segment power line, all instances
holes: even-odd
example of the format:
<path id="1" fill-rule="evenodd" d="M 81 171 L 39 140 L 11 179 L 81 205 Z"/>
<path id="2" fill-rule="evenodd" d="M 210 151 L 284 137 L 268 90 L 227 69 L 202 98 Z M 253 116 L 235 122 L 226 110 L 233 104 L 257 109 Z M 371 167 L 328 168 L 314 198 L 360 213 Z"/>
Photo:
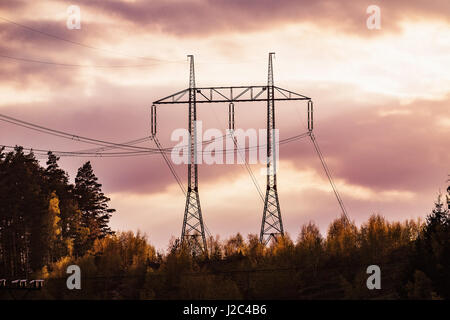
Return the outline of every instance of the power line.
<path id="1" fill-rule="evenodd" d="M 245 169 L 246 168 L 249 175 L 263 203 L 264 203 L 264 197 L 260 187 L 257 180 L 253 173 L 253 172 L 246 159 L 245 154 L 242 154 L 238 147 L 238 144 L 236 139 L 233 135 L 232 137 L 233 141 L 236 147 L 236 149 L 239 154 L 244 161 L 245 165 Z"/>
<path id="2" fill-rule="evenodd" d="M 153 155 L 161 153 L 168 153 L 165 149 L 161 147 L 161 150 L 153 149 L 149 148 L 149 151 L 134 151 L 112 152 L 100 152 L 99 149 L 118 149 L 114 145 L 109 147 L 100 148 L 96 149 L 91 149 L 76 151 L 62 151 L 36 148 L 32 147 L 23 147 L 22 146 L 23 150 L 28 150 L 36 155 L 47 157 L 48 152 L 51 152 L 56 155 L 60 157 L 77 157 L 84 158 L 82 157 L 110 158 L 114 157 L 118 158 Z M 295 141 L 307 136 L 308 134 L 297 135 L 279 143 L 281 145 Z M 14 150 L 18 146 L 6 145 L 1 145 L 0 143 L 0 147 L 2 146 L 9 150 Z M 240 148 L 235 150 L 241 151 L 244 150 L 248 151 L 248 148 Z M 223 155 L 224 154 L 229 151 L 219 150 Z M 147 138 L 136 139 L 138 140 L 145 139 L 147 140 Z"/>
<path id="3" fill-rule="evenodd" d="M 186 195 L 186 191 L 183 184 L 181 180 L 177 174 L 172 164 L 167 157 L 167 155 L 162 151 L 162 147 L 159 141 L 155 135 L 153 138 L 153 139 L 156 145 L 160 151 L 160 153 L 162 156 L 169 169 L 174 177 L 177 183 L 182 191 L 184 195 Z"/>
<path id="4" fill-rule="evenodd" d="M 135 150 L 148 151 L 156 151 L 149 148 L 141 147 L 110 142 L 102 140 L 85 137 L 65 132 L 58 130 L 52 129 L 42 126 L 28 122 L 11 117 L 1 114 L 0 115 L 0 120 L 14 124 L 20 126 L 33 130 L 41 132 L 60 137 L 66 139 L 73 140 L 105 147 L 115 146 L 115 147 Z"/>
<path id="5" fill-rule="evenodd" d="M 111 53 L 122 56 L 136 59 L 140 59 L 154 61 L 162 63 L 173 63 L 184 62 L 184 60 L 179 60 L 175 61 L 165 60 L 154 58 L 139 56 L 135 56 L 112 50 L 98 47 L 83 43 L 67 39 L 57 35 L 40 30 L 31 27 L 11 20 L 0 16 L 0 19 L 6 22 L 22 28 L 32 32 L 40 34 L 62 41 L 75 45 L 94 50 L 108 52 L 106 53 Z"/>
<path id="6" fill-rule="evenodd" d="M 151 151 L 160 152 L 161 150 L 149 148 L 132 146 L 134 145 L 116 143 L 95 139 L 84 137 L 70 133 L 65 132 L 49 128 L 39 125 L 1 114 L 0 115 L 0 121 L 6 122 L 22 127 L 39 132 L 51 135 L 70 140 L 77 141 L 109 148 L 116 148 L 128 150 L 128 148 L 135 150 Z M 170 152 L 174 149 L 180 148 L 184 148 L 186 146 L 173 147 L 175 148 L 164 149 L 164 152 Z M 210 141 L 206 141 L 202 142 L 204 145 L 212 141 L 212 138 Z M 222 138 L 226 136 L 222 136 Z"/>
<path id="7" fill-rule="evenodd" d="M 244 162 L 245 167 L 260 197 L 264 204 L 264 197 L 261 190 L 259 185 L 254 175 L 252 170 L 247 161 L 245 154 L 242 154 L 241 151 L 238 146 L 237 140 L 234 136 L 234 106 L 233 104 L 233 129 L 230 134 L 231 139 L 232 139 L 235 146 L 236 151 L 243 160 Z M 211 109 L 212 110 L 218 124 L 220 124 L 221 121 L 220 121 L 214 108 L 213 106 Z M 231 130 L 232 128 L 228 128 Z"/>
<path id="8" fill-rule="evenodd" d="M 138 147 L 133 146 L 133 144 L 123 143 L 116 143 L 100 140 L 89 138 L 87 138 L 57 130 L 52 129 L 28 122 L 0 114 L 0 121 L 6 122 L 35 131 L 70 140 L 77 141 L 90 144 L 102 146 L 102 148 L 92 149 L 94 151 L 86 153 L 93 153 L 97 154 L 96 150 L 100 150 L 104 148 L 115 149 L 121 149 L 128 150 L 127 148 L 137 149 L 144 151 L 161 152 L 161 150 L 157 149 Z M 185 146 L 176 147 L 163 149 L 163 151 L 167 153 L 172 152 L 173 149 L 177 150 L 177 148 L 184 148 Z M 212 142 L 212 140 L 207 141 L 203 141 L 202 144 L 206 144 Z M 145 137 L 136 140 L 150 139 L 149 137 Z M 83 153 L 83 151 L 79 152 L 69 152 L 72 153 Z"/>
<path id="9" fill-rule="evenodd" d="M 85 153 L 79 152 L 63 151 L 49 150 L 30 147 L 24 147 L 20 146 L 24 150 L 29 150 L 35 154 L 45 156 L 50 152 L 58 156 L 67 157 L 113 157 L 130 156 L 147 155 L 152 154 L 156 154 L 156 152 L 149 151 L 121 152 L 97 153 L 91 153 L 87 152 Z M 4 145 L 0 145 L 0 147 L 5 147 L 5 149 L 14 150 L 19 147 L 19 146 Z"/>
<path id="10" fill-rule="evenodd" d="M 47 134 L 61 138 L 99 146 L 102 148 L 86 150 L 66 152 L 62 151 L 59 153 L 67 153 L 78 154 L 76 153 L 87 155 L 91 153 L 96 155 L 100 153 L 97 150 L 104 148 L 113 149 L 120 149 L 128 151 L 140 151 L 157 153 L 162 151 L 168 153 L 186 148 L 187 148 L 187 145 L 183 146 L 177 146 L 159 149 L 135 146 L 127 143 L 117 143 L 85 137 L 53 129 L 25 121 L 2 114 L 0 114 L 0 121 L 9 123 L 35 131 Z M 305 137 L 309 134 L 307 132 L 294 136 L 280 140 L 278 145 L 282 145 Z M 259 145 L 240 148 L 235 149 L 248 151 L 265 146 L 265 144 L 257 144 Z M 225 154 L 228 153 L 234 153 L 234 150 L 216 150 L 217 153 Z M 210 140 L 201 142 L 205 145 L 215 140 L 211 139 Z M 134 140 L 134 141 L 150 139 L 147 137 Z M 225 135 L 219 138 L 222 139 L 229 135 Z"/>
<path id="11" fill-rule="evenodd" d="M 102 152 L 104 151 L 116 149 L 116 147 L 115 146 L 111 146 L 109 147 L 103 147 L 87 149 L 77 151 L 75 152 L 82 153 L 90 152 L 95 153 Z M 127 145 L 135 145 L 152 139 L 149 137 L 144 137 L 142 138 L 136 139 L 124 142 L 120 143 L 122 144 Z"/>
<path id="12" fill-rule="evenodd" d="M 331 173 L 327 165 L 314 135 L 311 131 L 309 135 L 311 139 L 311 140 L 318 155 L 324 170 L 332 187 L 333 191 L 340 206 L 343 214 L 348 224 L 350 221 L 347 212 L 342 199 L 333 180 Z"/>
<path id="13" fill-rule="evenodd" d="M 84 65 L 80 64 L 76 64 L 62 63 L 50 61 L 30 59 L 29 58 L 15 57 L 3 54 L 0 54 L 0 57 L 23 62 L 36 63 L 56 66 L 65 67 L 70 67 L 93 68 L 118 68 L 116 69 L 125 68 L 143 68 L 152 66 L 157 65 L 157 63 L 153 64 L 139 65 L 92 65 L 86 64 Z"/>
<path id="14" fill-rule="evenodd" d="M 93 50 L 97 51 L 101 51 L 112 54 L 128 58 L 145 60 L 146 61 L 151 61 L 158 62 L 158 64 L 167 63 L 183 63 L 186 61 L 184 59 L 176 60 L 170 60 L 143 56 L 133 55 L 118 51 L 99 47 L 84 43 L 68 39 L 55 34 L 40 30 L 18 22 L 0 16 L 0 20 L 2 20 L 8 23 L 32 32 L 39 34 L 61 41 L 74 45 Z M 255 59 L 247 59 L 239 62 L 229 61 L 210 61 L 198 62 L 201 64 L 223 64 L 227 65 L 236 64 L 251 63 L 255 62 Z M 100 67 L 110 67 L 108 66 L 97 66 Z M 81 67 L 85 67 L 84 65 L 78 65 Z M 137 66 L 127 66 L 130 67 L 139 67 Z M 123 67 L 128 67 L 126 66 L 120 66 Z"/>
<path id="15" fill-rule="evenodd" d="M 160 151 L 160 153 L 162 156 L 170 171 L 174 177 L 182 192 L 185 197 L 186 195 L 186 190 L 183 183 L 182 182 L 175 170 L 175 169 L 172 164 L 168 159 L 166 154 L 164 153 L 162 149 L 163 149 L 159 141 L 156 136 L 152 136 L 155 143 Z M 207 223 L 204 223 L 204 227 L 208 237 L 212 237 L 212 235 L 209 230 L 206 224 Z"/>

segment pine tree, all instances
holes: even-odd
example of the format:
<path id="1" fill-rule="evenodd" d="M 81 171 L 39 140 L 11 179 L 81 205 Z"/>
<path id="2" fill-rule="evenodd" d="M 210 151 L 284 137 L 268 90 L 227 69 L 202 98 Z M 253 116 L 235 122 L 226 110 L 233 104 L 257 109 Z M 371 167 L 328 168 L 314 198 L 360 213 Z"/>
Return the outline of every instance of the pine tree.
<path id="1" fill-rule="evenodd" d="M 25 276 L 31 271 L 39 269 L 43 266 L 44 260 L 46 243 L 42 237 L 42 228 L 48 207 L 47 196 L 41 186 L 42 178 L 42 169 L 32 153 L 25 155 L 22 147 L 16 147 L 14 151 L 1 156 L 2 160 L 0 164 L 0 223 L 1 237 L 5 274 L 17 276 Z"/>
<path id="2" fill-rule="evenodd" d="M 427 216 L 426 223 L 419 237 L 416 242 L 416 249 L 414 265 L 417 269 L 421 270 L 432 280 L 434 288 L 440 296 L 446 299 L 450 298 L 450 274 L 447 272 L 450 267 L 450 213 L 445 207 L 440 193 L 431 214 Z"/>
<path id="3" fill-rule="evenodd" d="M 448 227 L 450 220 L 449 210 L 446 209 L 442 200 L 442 194 L 439 194 L 436 202 L 435 203 L 435 208 L 433 209 L 431 214 L 427 216 L 425 229 L 424 230 L 424 235 L 425 239 L 431 239 L 432 235 L 436 234 L 438 232 L 442 231 L 442 229 Z"/>
<path id="4" fill-rule="evenodd" d="M 89 233 L 87 243 L 81 248 L 81 253 L 91 248 L 96 239 L 101 239 L 108 235 L 113 233 L 108 225 L 111 215 L 115 210 L 108 207 L 109 198 L 105 196 L 101 189 L 102 185 L 98 183 L 98 179 L 94 173 L 90 162 L 88 161 L 79 169 L 75 181 L 75 187 L 74 192 L 78 205 L 78 207 L 81 212 L 81 217 L 82 227 L 87 228 Z"/>
<path id="5" fill-rule="evenodd" d="M 61 240 L 64 244 L 61 247 L 66 249 L 60 252 L 61 255 L 70 255 L 75 241 L 81 236 L 77 233 L 80 231 L 81 223 L 81 215 L 78 209 L 78 205 L 74 197 L 74 186 L 70 184 L 68 174 L 58 166 L 59 157 L 55 156 L 52 152 L 48 152 L 48 158 L 46 165 L 45 174 L 47 191 L 51 196 L 54 192 L 58 199 L 59 215 L 59 225 L 61 232 Z"/>
<path id="6" fill-rule="evenodd" d="M 65 186 L 67 187 L 69 183 L 68 180 L 68 176 L 66 172 L 60 168 L 57 162 L 58 162 L 60 158 L 56 156 L 50 151 L 48 153 L 48 159 L 46 163 L 47 167 L 45 170 L 46 176 L 47 177 L 49 186 L 54 188 L 57 189 L 61 188 L 61 186 Z"/>

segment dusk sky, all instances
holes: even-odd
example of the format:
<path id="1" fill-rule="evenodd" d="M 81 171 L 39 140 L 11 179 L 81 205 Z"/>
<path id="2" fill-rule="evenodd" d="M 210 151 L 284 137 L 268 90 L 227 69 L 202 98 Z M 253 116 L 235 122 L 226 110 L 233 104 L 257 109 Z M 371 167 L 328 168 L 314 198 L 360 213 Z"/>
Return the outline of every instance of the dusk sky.
<path id="1" fill-rule="evenodd" d="M 275 52 L 274 77 L 277 86 L 312 97 L 315 109 L 315 133 L 352 220 L 359 224 L 376 212 L 391 220 L 417 219 L 429 213 L 440 190 L 445 192 L 450 166 L 450 0 L 400 0 L 396 1 L 262 0 L 169 0 L 63 0 L 28 1 L 0 0 L 0 113 L 51 128 L 102 140 L 123 142 L 148 136 L 150 132 L 150 107 L 153 101 L 188 87 L 189 73 L 188 54 L 195 55 L 196 86 L 266 85 L 268 52 Z M 60 164 L 74 180 L 77 169 L 90 159 L 105 193 L 111 198 L 111 207 L 117 209 L 111 220 L 113 230 L 145 231 L 150 242 L 165 250 L 171 236 L 180 237 L 185 199 L 161 156 L 155 154 L 128 158 L 62 158 Z M 278 189 L 284 228 L 294 239 L 303 224 L 314 221 L 324 234 L 330 222 L 340 216 L 340 209 L 310 140 L 304 139 L 280 146 Z M 204 220 L 210 231 L 224 239 L 235 233 L 259 233 L 263 205 L 244 165 L 199 165 L 199 190 Z M 19 145 L 47 150 L 71 151 L 92 148 L 87 144 L 61 139 L 0 121 L 0 145 Z M 276 106 L 277 125 L 282 139 L 306 132 L 306 102 L 278 102 Z M 165 148 L 175 144 L 169 137 L 174 129 L 187 127 L 187 105 L 167 105 L 158 108 L 158 137 Z M 266 105 L 262 103 L 236 103 L 236 128 L 265 128 Z M 228 122 L 228 104 L 200 104 L 197 114 L 206 128 L 226 129 Z M 369 5 L 378 5 L 381 10 L 381 30 L 369 30 L 366 25 Z M 81 8 L 81 29 L 68 30 L 66 24 L 70 4 Z M 266 176 L 260 173 L 261 164 L 251 166 L 263 190 Z M 177 165 L 176 170 L 186 183 L 186 166 Z M 150 140 L 141 146 L 156 147 Z"/>

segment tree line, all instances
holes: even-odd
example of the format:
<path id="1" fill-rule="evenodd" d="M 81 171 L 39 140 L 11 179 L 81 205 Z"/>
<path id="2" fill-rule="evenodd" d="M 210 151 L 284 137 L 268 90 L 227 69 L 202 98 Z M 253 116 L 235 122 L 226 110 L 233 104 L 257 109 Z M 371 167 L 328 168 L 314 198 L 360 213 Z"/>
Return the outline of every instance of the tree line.
<path id="1" fill-rule="evenodd" d="M 92 248 L 95 241 L 113 234 L 108 224 L 111 215 L 115 210 L 108 207 L 109 199 L 103 193 L 90 163 L 86 162 L 78 171 L 75 180 L 75 184 L 69 183 L 69 175 L 59 167 L 58 162 L 59 158 L 49 152 L 45 168 L 41 166 L 33 153 L 25 154 L 22 147 L 16 147 L 14 151 L 6 153 L 0 148 L 0 277 L 25 277 L 66 256 L 81 257 Z"/>
<path id="2" fill-rule="evenodd" d="M 188 243 L 181 244 L 178 238 L 172 238 L 166 250 L 156 250 L 149 242 L 146 236 L 138 232 L 112 232 L 108 226 L 110 215 L 115 211 L 108 207 L 108 198 L 103 194 L 89 162 L 79 169 L 74 185 L 68 184 L 68 176 L 57 164 L 58 158 L 50 154 L 45 168 L 41 168 L 32 154 L 25 155 L 20 147 L 13 152 L 0 154 L 1 272 L 17 275 L 28 271 L 32 277 L 45 279 L 45 287 L 27 297 L 43 299 L 450 299 L 450 186 L 447 190 L 446 202 L 440 195 L 425 220 L 388 221 L 383 216 L 375 214 L 359 226 L 341 216 L 331 222 L 324 236 L 315 223 L 310 222 L 302 226 L 294 239 L 288 233 L 268 246 L 261 245 L 257 235 L 251 234 L 245 237 L 239 233 L 223 241 L 217 236 L 208 238 L 208 253 L 203 255 L 194 255 Z M 82 272 L 82 290 L 68 290 L 66 286 L 67 266 L 77 264 Z M 366 271 L 369 265 L 378 265 L 381 270 L 381 290 L 369 290 L 366 285 L 368 275 Z M 5 292 L 0 292 L 0 298 L 9 298 Z"/>

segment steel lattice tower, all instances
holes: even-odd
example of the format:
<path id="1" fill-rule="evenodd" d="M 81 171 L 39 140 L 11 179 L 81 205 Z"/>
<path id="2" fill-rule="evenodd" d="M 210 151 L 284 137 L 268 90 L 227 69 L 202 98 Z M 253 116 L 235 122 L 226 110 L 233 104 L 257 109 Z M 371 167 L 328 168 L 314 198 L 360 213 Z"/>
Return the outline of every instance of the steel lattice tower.
<path id="1" fill-rule="evenodd" d="M 273 79 L 273 67 L 272 60 L 275 53 L 269 53 L 268 85 L 225 86 L 205 87 L 198 88 L 195 84 L 194 61 L 193 56 L 189 56 L 190 60 L 190 77 L 189 88 L 180 91 L 155 101 L 152 110 L 152 135 L 156 134 L 156 105 L 189 104 L 189 131 L 190 135 L 189 148 L 188 177 L 188 186 L 181 241 L 195 244 L 194 250 L 206 252 L 206 244 L 205 231 L 200 204 L 198 189 L 197 146 L 197 134 L 195 125 L 196 117 L 196 104 L 229 103 L 229 129 L 234 131 L 234 103 L 255 102 L 267 102 L 267 186 L 260 237 L 260 241 L 266 245 L 270 240 L 284 234 L 279 204 L 276 179 L 277 157 L 277 145 L 275 127 L 275 101 L 308 101 L 308 126 L 310 133 L 312 129 L 312 101 L 309 97 L 275 86 Z"/>
<path id="2" fill-rule="evenodd" d="M 267 99 L 267 184 L 263 215 L 260 236 L 260 242 L 266 244 L 272 239 L 276 240 L 278 235 L 282 235 L 284 234 L 277 188 L 276 170 L 277 166 L 275 130 L 275 112 L 273 68 L 272 59 L 275 53 L 269 53 L 268 74 Z"/>
<path id="3" fill-rule="evenodd" d="M 190 63 L 189 97 L 189 113 L 188 117 L 189 139 L 189 146 L 188 179 L 188 187 L 186 199 L 186 203 L 183 222 L 181 240 L 182 243 L 188 243 L 192 245 L 195 252 L 206 252 L 207 247 L 204 227 L 198 189 L 197 135 L 196 122 L 196 89 L 195 82 L 194 59 L 193 55 L 189 55 Z"/>

